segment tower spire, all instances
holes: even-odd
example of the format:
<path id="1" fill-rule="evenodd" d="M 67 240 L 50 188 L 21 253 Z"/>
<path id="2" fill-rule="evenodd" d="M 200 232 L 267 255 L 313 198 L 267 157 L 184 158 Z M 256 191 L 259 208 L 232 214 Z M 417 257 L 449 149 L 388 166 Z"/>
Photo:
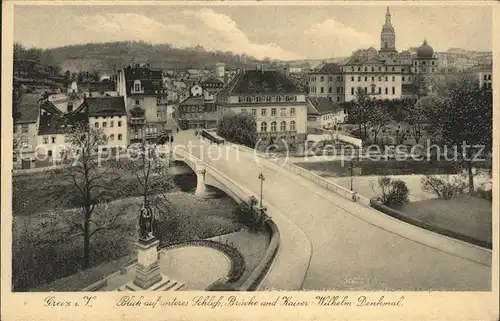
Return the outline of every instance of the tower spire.
<path id="1" fill-rule="evenodd" d="M 386 20 L 386 22 L 385 20 L 386 25 L 390 25 L 391 23 L 391 14 L 389 8 L 389 6 L 387 6 L 386 17 L 385 15 Z"/>

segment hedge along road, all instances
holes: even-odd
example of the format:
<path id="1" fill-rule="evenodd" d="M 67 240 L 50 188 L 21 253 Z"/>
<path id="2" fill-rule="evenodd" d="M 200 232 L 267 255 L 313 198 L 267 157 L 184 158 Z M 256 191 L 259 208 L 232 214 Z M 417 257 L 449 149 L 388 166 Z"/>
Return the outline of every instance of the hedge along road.
<path id="1" fill-rule="evenodd" d="M 312 242 L 313 250 L 310 266 L 303 284 L 305 290 L 335 289 L 340 290 L 398 290 L 402 291 L 423 290 L 456 290 L 489 290 L 491 286 L 491 264 L 486 264 L 440 250 L 438 244 L 423 244 L 372 224 L 359 217 L 363 215 L 353 215 L 353 211 L 360 211 L 368 215 L 383 215 L 373 210 L 354 203 L 323 189 L 295 174 L 265 166 L 260 167 L 252 153 L 240 151 L 238 159 L 226 159 L 222 157 L 216 160 L 210 160 L 205 147 L 203 156 L 206 161 L 236 182 L 244 186 L 256 194 L 260 193 L 260 181 L 257 177 L 262 172 L 266 178 L 264 185 L 264 197 L 268 203 L 286 215 L 306 233 Z M 192 144 L 198 144 L 197 139 L 188 132 L 181 132 L 179 138 L 184 143 L 191 139 Z M 428 243 L 450 242 L 447 238 L 434 237 Z M 193 148 L 193 154 L 200 153 L 200 148 Z M 402 224 L 394 219 L 394 224 Z"/>

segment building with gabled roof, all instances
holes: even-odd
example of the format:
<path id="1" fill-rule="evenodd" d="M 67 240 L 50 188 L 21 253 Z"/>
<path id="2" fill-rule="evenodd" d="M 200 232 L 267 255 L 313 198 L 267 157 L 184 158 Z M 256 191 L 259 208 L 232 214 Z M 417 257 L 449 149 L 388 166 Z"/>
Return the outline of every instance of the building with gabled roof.
<path id="1" fill-rule="evenodd" d="M 282 73 L 276 70 L 265 70 L 258 66 L 256 70 L 244 70 L 237 74 L 225 88 L 221 90 L 217 96 L 217 111 L 219 120 L 227 115 L 236 114 L 248 114 L 255 118 L 257 134 L 261 139 L 276 142 L 283 140 L 288 143 L 297 142 L 305 140 L 307 131 L 307 115 L 306 94 Z"/>
<path id="2" fill-rule="evenodd" d="M 13 163 L 16 168 L 24 159 L 23 167 L 31 168 L 31 163 L 35 160 L 35 156 L 37 141 L 37 137 L 39 122 L 39 105 L 40 95 L 24 93 L 20 95 L 20 97 L 14 101 L 13 112 L 13 148 Z"/>
<path id="3" fill-rule="evenodd" d="M 346 110 L 337 103 L 332 102 L 329 98 L 321 97 L 307 97 L 307 121 L 308 127 L 321 128 L 331 128 L 335 125 L 339 123 L 344 123 L 346 116 Z"/>
<path id="4" fill-rule="evenodd" d="M 84 104 L 87 111 L 89 125 L 97 129 L 101 129 L 107 138 L 107 145 L 106 149 L 110 149 L 111 153 L 116 153 L 119 148 L 126 148 L 128 144 L 128 129 L 127 114 L 124 97 L 99 97 L 97 98 L 86 98 Z"/>

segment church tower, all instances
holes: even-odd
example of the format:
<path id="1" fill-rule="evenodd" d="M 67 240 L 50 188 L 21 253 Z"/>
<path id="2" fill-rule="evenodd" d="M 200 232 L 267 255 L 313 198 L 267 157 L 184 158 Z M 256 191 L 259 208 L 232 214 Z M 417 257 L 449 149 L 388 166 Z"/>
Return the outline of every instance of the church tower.
<path id="1" fill-rule="evenodd" d="M 394 29 L 391 22 L 391 15 L 388 6 L 387 11 L 385 17 L 385 23 L 382 28 L 381 35 L 381 44 L 380 55 L 384 57 L 392 57 L 397 54 L 395 43 L 396 38 Z"/>

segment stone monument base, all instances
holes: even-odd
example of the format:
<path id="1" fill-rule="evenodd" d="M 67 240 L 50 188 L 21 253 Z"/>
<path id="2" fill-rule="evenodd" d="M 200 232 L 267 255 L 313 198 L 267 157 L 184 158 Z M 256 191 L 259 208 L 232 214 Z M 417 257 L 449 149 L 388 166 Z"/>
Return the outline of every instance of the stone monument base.
<path id="1" fill-rule="evenodd" d="M 181 289 L 185 285 L 184 283 L 169 279 L 166 275 L 160 274 L 161 280 L 158 282 L 153 284 L 147 288 L 143 288 L 135 284 L 135 280 L 128 283 L 118 288 L 117 291 L 176 291 Z"/>
<path id="2" fill-rule="evenodd" d="M 136 245 L 138 250 L 138 258 L 136 274 L 134 280 L 116 289 L 119 291 L 174 291 L 184 287 L 183 283 L 170 279 L 160 272 L 160 268 L 158 260 L 158 247 L 159 241 L 152 237 L 145 239 L 140 239 Z"/>

